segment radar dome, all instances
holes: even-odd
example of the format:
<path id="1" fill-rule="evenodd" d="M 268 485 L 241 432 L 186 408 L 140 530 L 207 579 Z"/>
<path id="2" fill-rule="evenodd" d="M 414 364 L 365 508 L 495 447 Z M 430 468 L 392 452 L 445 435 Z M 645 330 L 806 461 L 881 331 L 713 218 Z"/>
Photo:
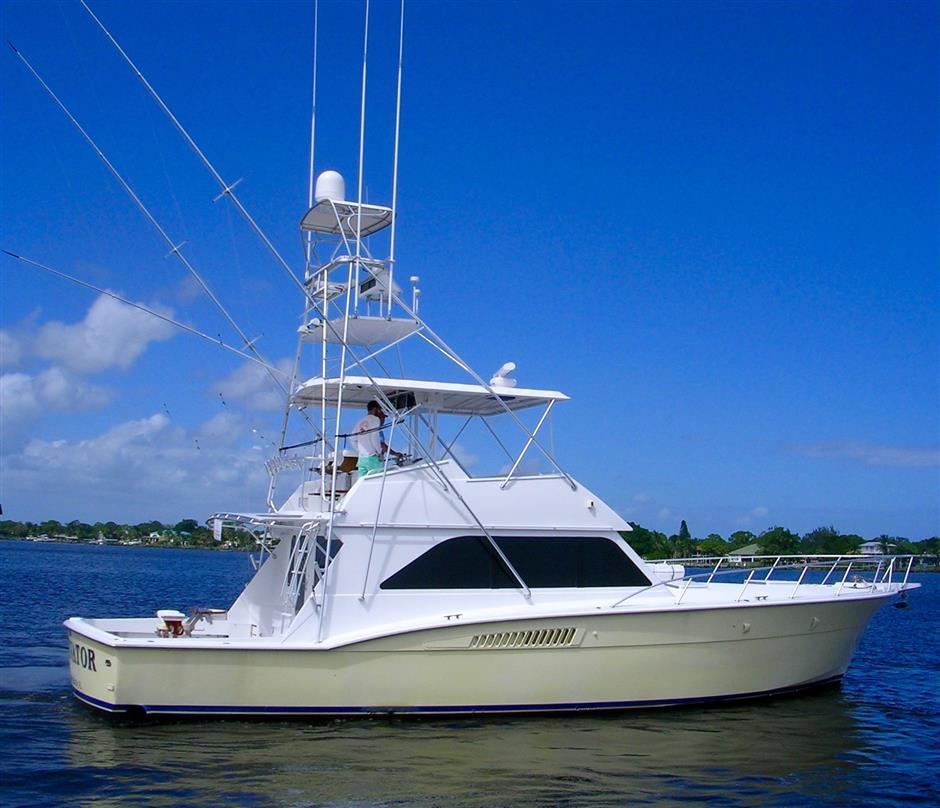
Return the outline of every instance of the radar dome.
<path id="1" fill-rule="evenodd" d="M 317 177 L 315 189 L 315 200 L 319 202 L 324 200 L 345 201 L 345 182 L 342 176 L 339 172 L 332 170 L 326 170 Z"/>

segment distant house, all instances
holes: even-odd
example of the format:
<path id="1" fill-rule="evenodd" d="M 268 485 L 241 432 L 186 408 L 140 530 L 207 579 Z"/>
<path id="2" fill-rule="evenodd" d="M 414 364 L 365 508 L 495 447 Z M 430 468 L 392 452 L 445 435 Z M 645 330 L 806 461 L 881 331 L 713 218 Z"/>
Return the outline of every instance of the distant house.
<path id="1" fill-rule="evenodd" d="M 858 551 L 860 555 L 877 556 L 885 555 L 886 551 L 881 541 L 875 540 L 871 540 L 861 544 Z M 888 555 L 892 553 L 896 550 L 897 545 L 889 541 L 886 546 Z"/>
<path id="2" fill-rule="evenodd" d="M 727 558 L 728 563 L 733 565 L 744 563 L 744 558 L 763 554 L 763 548 L 755 543 L 741 547 L 729 552 Z"/>

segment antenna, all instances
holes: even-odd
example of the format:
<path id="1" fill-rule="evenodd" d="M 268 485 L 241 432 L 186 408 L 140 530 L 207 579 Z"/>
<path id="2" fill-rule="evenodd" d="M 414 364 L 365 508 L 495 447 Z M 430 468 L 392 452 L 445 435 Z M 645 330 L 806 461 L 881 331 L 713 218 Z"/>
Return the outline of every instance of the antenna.
<path id="1" fill-rule="evenodd" d="M 516 379 L 509 378 L 509 374 L 513 372 L 516 368 L 516 364 L 510 361 L 503 364 L 496 372 L 491 379 L 489 383 L 491 387 L 499 387 L 508 388 L 515 387 L 517 383 Z"/>

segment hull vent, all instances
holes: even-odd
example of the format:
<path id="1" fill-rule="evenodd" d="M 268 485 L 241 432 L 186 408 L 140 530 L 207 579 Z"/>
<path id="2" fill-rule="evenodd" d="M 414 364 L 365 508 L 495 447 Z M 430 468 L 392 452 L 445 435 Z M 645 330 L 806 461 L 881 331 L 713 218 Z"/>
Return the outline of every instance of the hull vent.
<path id="1" fill-rule="evenodd" d="M 548 628 L 550 629 L 515 631 L 475 635 L 468 646 L 473 649 L 517 649 L 565 647 L 574 644 L 577 632 L 575 628 Z"/>

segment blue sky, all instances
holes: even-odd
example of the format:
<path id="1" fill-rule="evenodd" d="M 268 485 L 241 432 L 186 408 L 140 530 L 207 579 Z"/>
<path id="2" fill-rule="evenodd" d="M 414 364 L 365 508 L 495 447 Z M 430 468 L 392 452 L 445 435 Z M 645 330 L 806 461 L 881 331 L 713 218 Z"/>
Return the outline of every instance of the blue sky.
<path id="1" fill-rule="evenodd" d="M 940 22 L 936 3 L 429 3 L 407 4 L 398 247 L 399 267 L 422 277 L 422 314 L 484 375 L 512 358 L 521 385 L 561 389 L 573 397 L 555 416 L 555 445 L 567 468 L 628 518 L 672 534 L 684 518 L 696 536 L 782 524 L 801 533 L 828 524 L 870 537 L 884 532 L 919 539 L 940 533 L 940 100 Z M 276 398 L 240 360 L 5 257 L 0 261 L 3 395 L 0 501 L 10 519 L 162 520 L 263 507 L 264 458 L 280 419 Z M 228 180 L 243 178 L 238 195 L 295 267 L 303 266 L 297 225 L 306 201 L 312 10 L 309 3 L 93 3 L 95 9 Z M 300 301 L 281 273 L 219 191 L 78 4 L 6 1 L 1 8 L 3 32 L 57 91 L 191 259 L 268 357 L 290 357 Z M 168 312 L 210 333 L 230 335 L 82 139 L 10 52 L 0 63 L 0 246 Z M 359 4 L 322 2 L 318 166 L 338 168 L 355 187 L 362 11 Z M 389 201 L 398 5 L 373 3 L 366 168 L 369 199 Z"/>

